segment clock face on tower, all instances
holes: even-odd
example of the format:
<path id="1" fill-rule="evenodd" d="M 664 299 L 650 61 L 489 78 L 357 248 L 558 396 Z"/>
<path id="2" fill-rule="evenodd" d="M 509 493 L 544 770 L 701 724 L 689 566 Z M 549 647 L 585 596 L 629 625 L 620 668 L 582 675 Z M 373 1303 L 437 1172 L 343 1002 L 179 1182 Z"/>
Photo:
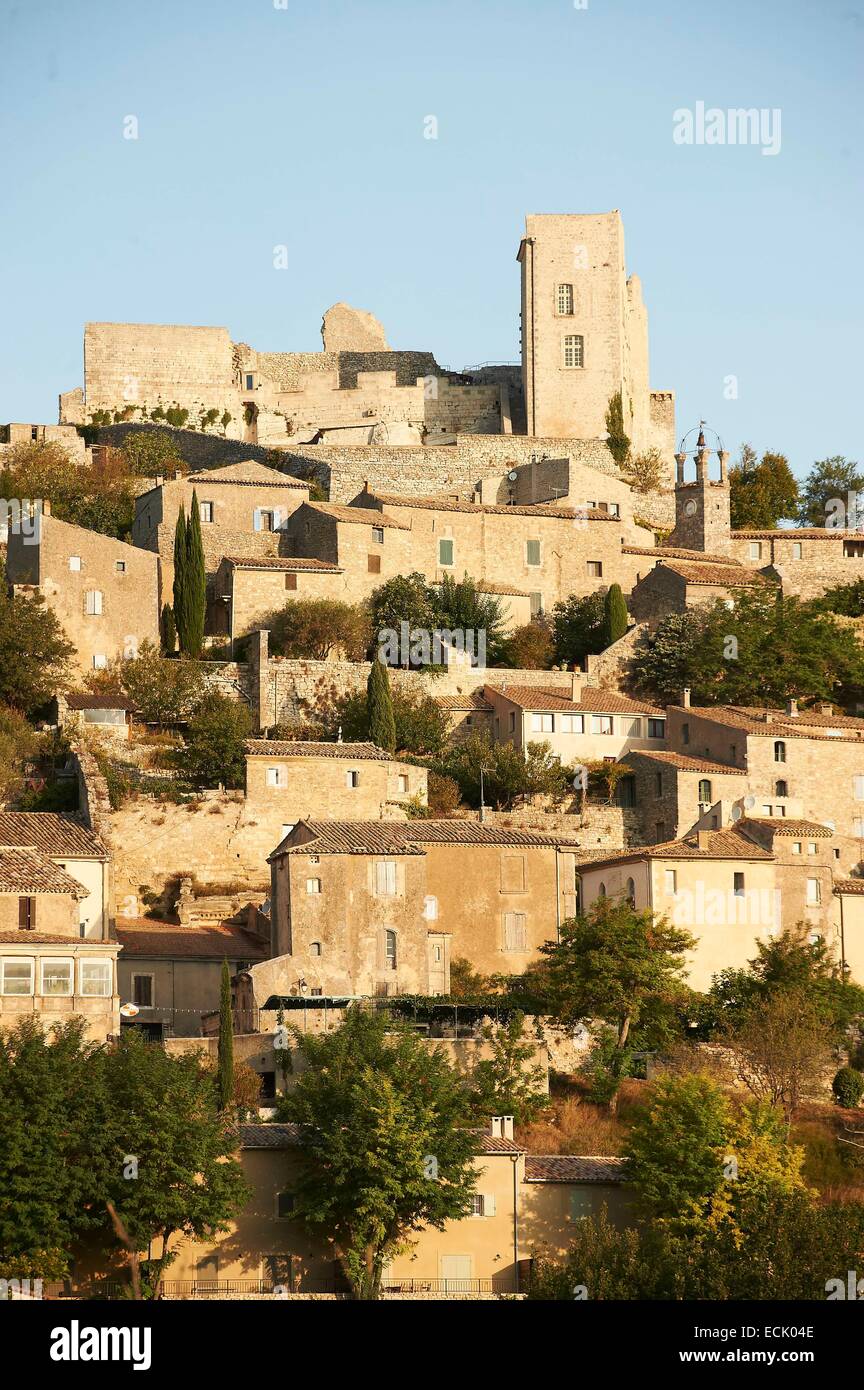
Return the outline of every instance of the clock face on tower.
<path id="1" fill-rule="evenodd" d="M 692 516 L 696 513 L 697 505 L 695 501 L 691 500 L 686 503 L 684 509 L 685 516 Z"/>

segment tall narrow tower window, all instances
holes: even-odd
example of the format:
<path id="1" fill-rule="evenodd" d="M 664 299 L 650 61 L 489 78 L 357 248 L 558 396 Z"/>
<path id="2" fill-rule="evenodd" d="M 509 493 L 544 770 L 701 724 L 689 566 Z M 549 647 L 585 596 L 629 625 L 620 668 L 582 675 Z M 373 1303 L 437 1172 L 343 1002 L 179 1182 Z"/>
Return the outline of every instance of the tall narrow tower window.
<path id="1" fill-rule="evenodd" d="M 566 335 L 564 339 L 564 368 L 580 368 L 584 366 L 584 339 L 582 335 Z"/>
<path id="2" fill-rule="evenodd" d="M 567 284 L 559 284 L 557 290 L 557 307 L 559 315 L 572 315 L 574 311 L 574 303 L 573 286 L 571 282 Z"/>

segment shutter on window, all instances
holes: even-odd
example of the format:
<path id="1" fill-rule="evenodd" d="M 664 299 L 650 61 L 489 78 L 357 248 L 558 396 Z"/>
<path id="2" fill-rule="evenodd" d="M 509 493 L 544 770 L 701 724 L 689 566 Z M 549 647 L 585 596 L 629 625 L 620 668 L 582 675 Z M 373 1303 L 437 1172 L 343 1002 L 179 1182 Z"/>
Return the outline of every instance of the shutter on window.
<path id="1" fill-rule="evenodd" d="M 484 1194 L 482 1199 L 483 1201 L 483 1216 L 488 1218 L 496 1215 L 496 1200 L 494 1194 Z"/>
<path id="2" fill-rule="evenodd" d="M 257 532 L 261 530 L 261 509 L 255 508 L 253 515 L 253 526 L 255 531 Z"/>
<path id="3" fill-rule="evenodd" d="M 282 513 L 281 509 L 273 509 L 273 530 L 276 531 L 280 529 L 282 525 Z"/>

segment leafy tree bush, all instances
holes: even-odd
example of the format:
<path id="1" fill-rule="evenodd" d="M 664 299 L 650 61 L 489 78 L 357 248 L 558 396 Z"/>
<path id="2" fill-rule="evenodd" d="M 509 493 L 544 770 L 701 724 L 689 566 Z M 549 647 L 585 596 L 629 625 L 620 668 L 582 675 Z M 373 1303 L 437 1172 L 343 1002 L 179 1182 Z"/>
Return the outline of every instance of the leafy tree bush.
<path id="1" fill-rule="evenodd" d="M 479 634 L 484 634 L 487 665 L 499 661 L 504 641 L 505 611 L 501 599 L 479 590 L 475 581 L 466 574 L 459 583 L 450 575 L 446 575 L 437 589 L 435 605 L 437 627 L 443 630 L 475 633 L 475 643 L 479 642 Z"/>
<path id="2" fill-rule="evenodd" d="M 798 515 L 799 522 L 802 526 L 823 527 L 831 523 L 836 509 L 831 505 L 841 502 L 846 510 L 849 492 L 860 492 L 864 487 L 864 475 L 856 462 L 838 455 L 814 463 L 801 488 Z M 859 514 L 864 508 L 855 507 L 856 515 L 844 518 L 853 529 L 858 526 Z"/>
<path id="3" fill-rule="evenodd" d="M 421 691 L 415 691 L 396 686 L 389 689 L 395 727 L 395 750 L 421 757 L 439 757 L 442 753 L 447 739 L 447 719 L 433 697 Z M 372 741 L 366 695 L 357 692 L 340 698 L 328 714 L 323 729 L 325 738 L 335 738 L 340 729 L 344 741 Z"/>
<path id="4" fill-rule="evenodd" d="M 423 575 L 416 571 L 406 576 L 396 576 L 376 588 L 369 599 L 373 647 L 377 650 L 380 633 L 386 631 L 401 633 L 401 622 L 407 622 L 410 629 L 430 631 L 435 628 L 437 619 L 436 596 Z"/>
<path id="5" fill-rule="evenodd" d="M 581 666 L 587 654 L 597 654 L 604 649 L 605 598 L 603 592 L 599 590 L 582 598 L 572 595 L 554 605 L 552 616 L 552 630 L 555 658 L 558 663 L 570 666 Z"/>
<path id="6" fill-rule="evenodd" d="M 33 713 L 45 705 L 55 692 L 68 688 L 70 675 L 68 663 L 75 649 L 68 641 L 54 613 L 46 607 L 41 595 L 9 595 L 5 585 L 0 585 L 0 703 L 24 713 Z"/>
<path id="7" fill-rule="evenodd" d="M 11 708 L 0 706 L 0 806 L 5 805 L 16 797 L 22 789 L 24 764 L 34 757 L 39 747 L 39 739 L 35 731 L 19 711 Z"/>
<path id="8" fill-rule="evenodd" d="M 203 701 L 206 690 L 206 677 L 200 664 L 185 658 L 171 660 L 164 658 L 155 644 L 145 641 L 141 646 L 135 659 L 113 663 L 106 672 L 99 672 L 87 682 L 89 686 L 98 690 L 117 689 L 128 697 L 144 722 L 165 726 L 188 720 Z"/>
<path id="9" fill-rule="evenodd" d="M 603 632 L 604 645 L 607 647 L 625 635 L 628 629 L 628 614 L 626 605 L 620 585 L 615 583 L 609 587 L 604 597 L 604 609 Z"/>
<path id="10" fill-rule="evenodd" d="M 549 624 L 541 619 L 535 619 L 527 624 L 517 628 L 504 639 L 500 649 L 499 658 L 505 666 L 517 669 L 549 669 L 555 661 L 556 655 L 555 646 Z"/>
<path id="11" fill-rule="evenodd" d="M 119 448 L 119 452 L 130 473 L 137 476 L 154 477 L 178 470 L 187 471 L 174 438 L 167 430 L 153 430 L 148 428 L 128 433 Z"/>
<path id="12" fill-rule="evenodd" d="M 343 649 L 346 659 L 354 661 L 362 660 L 369 645 L 369 620 L 366 612 L 362 607 L 336 600 L 322 599 L 300 599 L 290 602 L 266 621 L 271 633 L 270 641 L 271 649 L 275 655 L 304 659 L 326 660 L 337 647 Z"/>
<path id="13" fill-rule="evenodd" d="M 622 467 L 622 473 L 627 482 L 639 493 L 644 494 L 661 490 L 667 479 L 667 467 L 662 452 L 655 446 L 637 454 L 626 457 Z"/>
<path id="14" fill-rule="evenodd" d="M 452 816 L 459 807 L 461 798 L 458 785 L 454 779 L 430 769 L 428 776 L 428 782 L 427 803 L 429 816 L 435 818 L 446 818 Z"/>
<path id="15" fill-rule="evenodd" d="M 243 787 L 245 771 L 244 744 L 250 733 L 251 723 L 248 707 L 217 692 L 209 692 L 204 697 L 188 721 L 185 748 L 177 754 L 177 763 L 186 778 L 197 788 L 213 788 L 220 784 L 229 789 Z"/>
<path id="16" fill-rule="evenodd" d="M 729 473 L 731 524 L 734 529 L 775 529 L 781 520 L 797 517 L 799 504 L 798 484 L 784 455 L 768 451 L 763 454 L 761 463 L 750 444 L 743 444 L 739 458 L 733 465 Z"/>
<path id="17" fill-rule="evenodd" d="M 844 1066 L 837 1071 L 832 1082 L 832 1090 L 837 1104 L 844 1108 L 850 1109 L 858 1106 L 864 1093 L 864 1075 L 854 1067 Z"/>
<path id="18" fill-rule="evenodd" d="M 476 1180 L 472 1161 L 476 1146 L 467 1091 L 440 1049 L 430 1049 L 412 1032 L 397 1028 L 383 1015 L 351 1007 L 340 1029 L 325 1035 L 297 1034 L 304 1065 L 292 1090 L 278 1100 L 277 1118 L 301 1124 L 301 1148 L 309 1160 L 296 1185 L 294 1216 L 314 1235 L 328 1241 L 357 1299 L 377 1299 L 385 1265 L 398 1252 L 410 1247 L 412 1234 L 422 1226 L 438 1229 L 468 1213 Z"/>
<path id="19" fill-rule="evenodd" d="M 160 626 L 163 652 L 167 655 L 173 655 L 176 649 L 177 639 L 177 632 L 173 608 L 168 603 L 162 607 Z"/>
<path id="20" fill-rule="evenodd" d="M 396 746 L 396 729 L 388 674 L 385 664 L 376 658 L 372 661 L 367 683 L 367 691 L 366 695 L 369 738 L 376 746 L 392 752 Z"/>
<path id="21" fill-rule="evenodd" d="M 111 450 L 105 463 L 72 465 L 63 447 L 53 442 L 15 444 L 4 455 L 5 466 L 0 474 L 0 497 L 50 500 L 53 515 L 59 519 L 121 539 L 127 538 L 131 531 L 135 510 L 135 481 L 121 455 Z"/>
<path id="22" fill-rule="evenodd" d="M 496 743 L 485 733 L 473 734 L 447 751 L 440 769 L 456 781 L 463 798 L 470 806 L 480 806 L 480 772 L 483 771 L 484 803 L 498 810 L 510 810 L 517 801 L 533 795 L 545 794 L 558 797 L 565 795 L 568 787 L 568 772 L 552 755 L 548 744 L 529 744 L 524 755 L 510 743 Z"/>
<path id="23" fill-rule="evenodd" d="M 516 1010 L 506 1022 L 498 1024 L 488 1023 L 481 1028 L 481 1036 L 491 1049 L 491 1055 L 475 1062 L 469 1080 L 472 1104 L 478 1117 L 484 1119 L 491 1115 L 512 1115 L 518 1124 L 531 1123 L 549 1104 L 549 1098 L 544 1089 L 545 1069 L 533 1063 L 535 1046 L 525 1035 L 525 1016 Z"/>

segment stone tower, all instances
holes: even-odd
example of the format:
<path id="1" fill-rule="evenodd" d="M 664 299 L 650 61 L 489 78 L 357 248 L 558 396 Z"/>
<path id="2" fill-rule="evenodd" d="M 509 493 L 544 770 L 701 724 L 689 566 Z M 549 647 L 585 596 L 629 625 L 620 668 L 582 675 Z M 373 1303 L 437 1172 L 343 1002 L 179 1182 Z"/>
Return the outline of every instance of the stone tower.
<path id="1" fill-rule="evenodd" d="M 719 555 L 729 554 L 731 546 L 730 523 L 730 487 L 728 475 L 729 453 L 721 448 L 718 452 L 720 478 L 712 481 L 709 476 L 709 461 L 712 451 L 706 445 L 704 431 L 701 426 L 694 455 L 696 471 L 695 480 L 685 482 L 685 466 L 689 454 L 682 451 L 676 454 L 676 476 L 675 495 L 676 525 L 667 542 L 669 546 L 684 548 Z"/>

